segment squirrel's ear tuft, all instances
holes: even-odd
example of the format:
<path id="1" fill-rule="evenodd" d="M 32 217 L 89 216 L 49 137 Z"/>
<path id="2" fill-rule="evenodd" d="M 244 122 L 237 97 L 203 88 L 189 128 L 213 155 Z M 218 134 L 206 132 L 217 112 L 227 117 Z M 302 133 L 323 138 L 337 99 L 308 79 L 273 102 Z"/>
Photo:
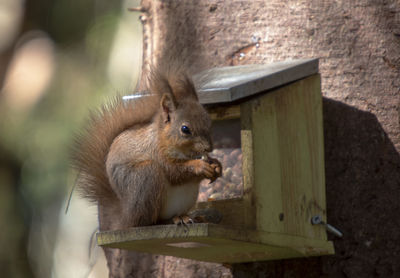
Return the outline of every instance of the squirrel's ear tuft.
<path id="1" fill-rule="evenodd" d="M 165 123 L 170 121 L 170 113 L 171 113 L 176 110 L 176 106 L 174 98 L 172 94 L 168 93 L 164 93 L 161 99 L 161 101 L 162 115 Z"/>
<path id="2" fill-rule="evenodd" d="M 191 79 L 184 73 L 181 72 L 181 73 L 174 76 L 174 75 L 168 80 L 169 84 L 172 89 L 174 94 L 178 100 L 192 99 L 193 100 L 198 101 L 198 97 L 193 83 Z"/>
<path id="3" fill-rule="evenodd" d="M 198 102 L 198 98 L 196 92 L 195 87 L 192 81 L 188 76 L 184 69 L 180 67 L 175 63 L 169 64 L 160 64 L 156 67 L 152 67 L 149 76 L 148 83 L 148 87 L 152 93 L 160 94 L 169 93 L 173 95 L 175 103 L 178 103 L 185 100 L 192 99 Z"/>

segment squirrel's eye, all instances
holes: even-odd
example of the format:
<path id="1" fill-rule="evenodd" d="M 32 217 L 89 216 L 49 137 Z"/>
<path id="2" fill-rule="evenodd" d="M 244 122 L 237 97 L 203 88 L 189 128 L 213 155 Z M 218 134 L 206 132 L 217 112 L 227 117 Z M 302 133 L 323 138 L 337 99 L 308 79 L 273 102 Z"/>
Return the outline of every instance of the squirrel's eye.
<path id="1" fill-rule="evenodd" d="M 189 135 L 191 134 L 190 128 L 185 125 L 183 125 L 182 127 L 181 125 L 181 129 L 182 133 Z"/>

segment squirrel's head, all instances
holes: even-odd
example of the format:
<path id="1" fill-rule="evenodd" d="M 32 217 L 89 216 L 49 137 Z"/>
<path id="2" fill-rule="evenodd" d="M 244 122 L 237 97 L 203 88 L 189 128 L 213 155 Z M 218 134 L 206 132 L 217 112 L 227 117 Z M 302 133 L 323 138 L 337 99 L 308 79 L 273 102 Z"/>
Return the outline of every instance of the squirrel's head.
<path id="1" fill-rule="evenodd" d="M 211 121 L 208 114 L 199 102 L 193 85 L 189 79 L 180 77 L 182 79 L 168 79 L 168 86 L 164 87 L 164 93 L 162 93 L 160 100 L 160 111 L 158 115 L 160 147 L 165 155 L 172 159 L 193 159 L 198 158 L 212 151 L 211 132 Z"/>

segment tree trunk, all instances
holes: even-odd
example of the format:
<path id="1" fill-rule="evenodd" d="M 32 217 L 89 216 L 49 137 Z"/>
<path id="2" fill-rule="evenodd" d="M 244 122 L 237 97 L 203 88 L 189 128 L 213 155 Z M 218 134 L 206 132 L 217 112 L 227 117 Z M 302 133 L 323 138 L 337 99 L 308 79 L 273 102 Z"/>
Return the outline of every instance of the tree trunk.
<path id="1" fill-rule="evenodd" d="M 142 5 L 147 11 L 143 13 L 144 33 L 144 77 L 150 64 L 155 63 L 167 55 L 172 55 L 183 62 L 191 74 L 207 68 L 239 64 L 266 63 L 288 59 L 309 58 L 320 58 L 320 71 L 322 78 L 322 91 L 324 98 L 324 123 L 328 222 L 344 231 L 344 239 L 331 237 L 335 244 L 336 255 L 323 257 L 240 264 L 235 264 L 228 268 L 220 265 L 160 256 L 147 257 L 126 262 L 146 277 L 372 277 L 400 277 L 400 219 L 397 215 L 400 210 L 400 127 L 398 110 L 400 79 L 400 2 L 364 0 L 344 1 L 313 0 L 307 1 L 283 1 L 279 0 L 263 1 L 171 1 L 143 0 Z"/>

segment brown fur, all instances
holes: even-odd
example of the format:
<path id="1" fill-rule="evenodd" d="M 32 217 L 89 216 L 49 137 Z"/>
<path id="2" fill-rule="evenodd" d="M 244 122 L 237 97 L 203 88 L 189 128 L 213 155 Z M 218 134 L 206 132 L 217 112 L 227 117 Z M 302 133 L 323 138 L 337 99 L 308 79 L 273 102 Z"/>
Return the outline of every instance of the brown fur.
<path id="1" fill-rule="evenodd" d="M 110 104 L 105 105 L 98 110 L 91 113 L 88 124 L 84 130 L 76 137 L 72 157 L 73 167 L 78 170 L 78 188 L 83 196 L 94 202 L 101 200 L 107 201 L 114 197 L 114 193 L 110 188 L 105 169 L 105 161 L 110 147 L 114 139 L 123 131 L 135 125 L 149 123 L 158 108 L 157 104 L 157 96 L 145 97 L 132 102 L 124 103 L 119 95 L 112 100 Z"/>
<path id="2" fill-rule="evenodd" d="M 93 114 L 85 131 L 77 137 L 73 157 L 74 167 L 79 171 L 78 188 L 83 196 L 99 204 L 100 218 L 115 219 L 100 223 L 100 229 L 114 229 L 157 223 L 166 185 L 178 186 L 189 181 L 199 181 L 203 178 L 214 178 L 220 174 L 220 164 L 217 160 L 203 161 L 197 157 L 212 150 L 210 135 L 210 118 L 199 103 L 193 84 L 178 67 L 167 67 L 163 66 L 153 71 L 149 79 L 148 86 L 151 96 L 124 102 L 120 98 L 116 98 L 111 105 L 105 106 L 98 112 Z M 191 129 L 191 136 L 181 133 L 182 123 Z"/>

